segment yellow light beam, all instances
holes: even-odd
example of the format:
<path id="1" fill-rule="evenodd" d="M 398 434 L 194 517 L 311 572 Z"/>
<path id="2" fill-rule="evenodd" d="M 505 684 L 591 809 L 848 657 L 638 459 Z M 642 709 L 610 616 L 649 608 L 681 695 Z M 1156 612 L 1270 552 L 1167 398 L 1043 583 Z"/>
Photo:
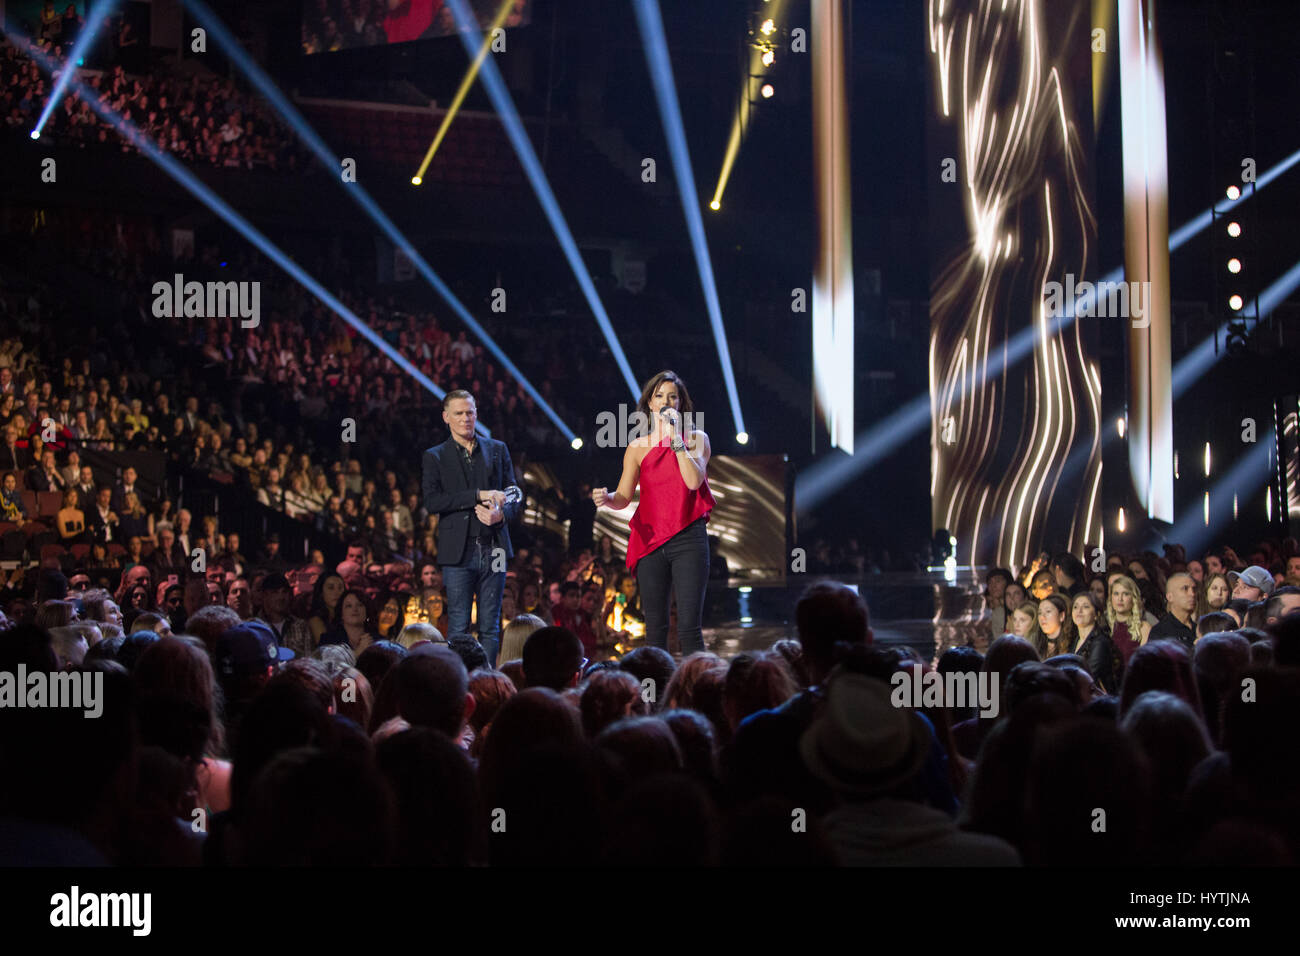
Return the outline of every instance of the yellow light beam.
<path id="1" fill-rule="evenodd" d="M 756 48 L 751 48 L 748 75 L 745 77 L 741 97 L 733 122 L 717 185 L 710 204 L 710 209 L 718 210 L 736 158 L 738 154 L 744 132 L 743 118 L 748 103 L 752 102 L 770 67 L 762 63 L 762 52 Z M 767 11 L 770 18 L 777 21 L 783 12 L 785 0 L 775 0 Z"/>
<path id="2" fill-rule="evenodd" d="M 448 109 L 440 126 L 412 182 L 417 186 L 421 183 L 424 175 L 468 92 L 477 77 L 481 65 L 490 49 L 494 33 L 504 22 L 514 4 L 514 0 L 503 0 L 501 5 L 491 25 L 483 34 L 483 43 L 476 57 L 468 69 L 454 98 Z"/>

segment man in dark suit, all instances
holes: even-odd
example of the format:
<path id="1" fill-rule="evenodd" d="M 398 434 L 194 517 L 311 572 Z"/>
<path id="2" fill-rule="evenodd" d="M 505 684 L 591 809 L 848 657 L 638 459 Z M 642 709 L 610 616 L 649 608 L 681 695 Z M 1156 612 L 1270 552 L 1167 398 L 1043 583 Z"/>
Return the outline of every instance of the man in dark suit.
<path id="1" fill-rule="evenodd" d="M 129 465 L 123 472 L 121 480 L 115 484 L 112 494 L 112 507 L 121 514 L 125 509 L 125 496 L 131 492 L 136 494 L 142 505 L 145 503 L 142 490 L 137 483 L 138 476 L 136 470 Z"/>
<path id="2" fill-rule="evenodd" d="M 447 593 L 448 639 L 469 636 L 471 608 L 477 596 L 479 640 L 489 662 L 495 666 L 500 639 L 500 616 L 507 564 L 513 554 L 507 522 L 518 516 L 520 502 L 507 502 L 504 490 L 516 482 L 509 453 L 504 442 L 476 436 L 477 411 L 474 396 L 462 389 L 446 394 L 442 417 L 452 433 L 448 440 L 425 451 L 423 458 L 423 499 L 428 513 L 440 515 L 437 531 L 438 559 Z"/>

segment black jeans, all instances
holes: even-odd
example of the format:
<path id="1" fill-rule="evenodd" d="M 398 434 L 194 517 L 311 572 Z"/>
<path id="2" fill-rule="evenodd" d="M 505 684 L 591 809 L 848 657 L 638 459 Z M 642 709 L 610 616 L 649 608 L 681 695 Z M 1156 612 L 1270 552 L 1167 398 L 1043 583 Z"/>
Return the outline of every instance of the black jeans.
<path id="1" fill-rule="evenodd" d="M 709 552 L 705 519 L 700 517 L 638 562 L 636 571 L 646 626 L 646 640 L 649 645 L 667 649 L 671 586 L 677 602 L 677 628 L 683 656 L 704 649 L 702 630 L 703 602 L 708 580 Z"/>

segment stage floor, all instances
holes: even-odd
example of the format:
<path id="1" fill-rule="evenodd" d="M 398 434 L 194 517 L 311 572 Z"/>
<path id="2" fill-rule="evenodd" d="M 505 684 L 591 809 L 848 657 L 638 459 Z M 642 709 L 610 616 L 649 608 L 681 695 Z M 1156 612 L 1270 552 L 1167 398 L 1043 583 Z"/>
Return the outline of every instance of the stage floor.
<path id="1" fill-rule="evenodd" d="M 838 576 L 791 576 L 785 584 L 747 586 L 733 578 L 726 587 L 711 582 L 706 600 L 704 636 L 706 647 L 726 658 L 745 650 L 764 650 L 782 638 L 795 638 L 794 609 L 801 592 L 812 582 L 829 578 L 858 588 L 868 604 L 875 641 L 881 644 L 907 644 L 930 661 L 948 647 L 967 643 L 973 637 L 984 611 L 982 576 L 968 568 L 958 570 L 950 581 L 942 571 L 880 574 L 858 578 Z"/>

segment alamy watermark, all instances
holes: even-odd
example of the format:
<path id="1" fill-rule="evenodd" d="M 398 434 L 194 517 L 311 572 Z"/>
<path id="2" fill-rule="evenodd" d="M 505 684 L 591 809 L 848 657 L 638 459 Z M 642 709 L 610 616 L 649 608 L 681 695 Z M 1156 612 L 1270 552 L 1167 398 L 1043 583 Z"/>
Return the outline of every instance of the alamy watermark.
<path id="1" fill-rule="evenodd" d="M 152 309 L 153 317 L 164 318 L 196 317 L 201 318 L 240 318 L 242 328 L 257 328 L 260 324 L 260 281 L 201 282 L 184 280 L 184 275 L 177 273 L 172 282 L 158 281 L 151 287 L 154 298 Z"/>
<path id="2" fill-rule="evenodd" d="M 635 407 L 630 412 L 627 403 L 620 403 L 616 412 L 607 410 L 599 413 L 596 419 L 597 432 L 596 445 L 600 448 L 624 447 L 651 434 L 653 417 Z M 703 413 L 678 413 L 678 432 L 685 440 L 691 432 L 703 430 Z"/>
<path id="3" fill-rule="evenodd" d="M 1085 281 L 1077 283 L 1073 274 L 1066 273 L 1064 283 L 1053 280 L 1043 283 L 1043 304 L 1047 317 L 1060 318 L 1066 315 L 1067 307 L 1072 305 L 1074 317 L 1121 318 L 1130 319 L 1134 328 L 1147 328 L 1150 323 L 1151 284 L 1147 281 L 1101 281 L 1096 283 Z"/>
<path id="4" fill-rule="evenodd" d="M 922 673 L 920 667 L 913 667 L 910 671 L 898 670 L 891 675 L 890 682 L 893 688 L 890 699 L 893 706 L 910 708 L 929 707 L 977 709 L 980 717 L 993 718 L 999 715 L 999 681 L 997 675 L 987 672 L 969 673 L 951 672 L 944 674 L 934 671 Z"/>
<path id="5" fill-rule="evenodd" d="M 25 664 L 19 663 L 16 672 L 0 671 L 0 708 L 24 709 L 57 708 L 82 709 L 84 717 L 93 719 L 101 716 L 103 707 L 103 671 L 64 672 L 28 671 Z"/>

